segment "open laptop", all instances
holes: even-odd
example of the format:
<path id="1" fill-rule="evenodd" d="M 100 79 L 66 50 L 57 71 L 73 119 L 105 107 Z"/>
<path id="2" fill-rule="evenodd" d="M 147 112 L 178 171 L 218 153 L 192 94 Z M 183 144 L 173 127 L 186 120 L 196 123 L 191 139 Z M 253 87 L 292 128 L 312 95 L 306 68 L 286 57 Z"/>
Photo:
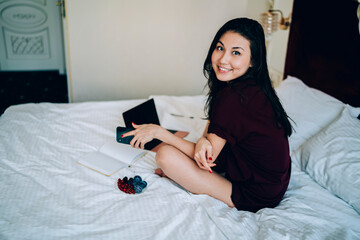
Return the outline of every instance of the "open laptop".
<path id="1" fill-rule="evenodd" d="M 130 144 L 131 139 L 132 140 L 133 136 L 121 138 L 121 135 L 127 132 L 134 130 L 132 126 L 132 122 L 138 125 L 145 124 L 155 124 L 160 125 L 160 123 L 156 109 L 154 99 L 149 99 L 143 103 L 122 113 L 125 124 L 125 127 L 118 126 L 117 129 L 116 136 L 117 142 L 126 144 Z M 143 146 L 146 150 L 150 150 L 156 152 L 160 145 L 164 143 L 157 139 L 154 139 Z M 183 131 L 171 130 L 167 129 L 172 133 L 182 138 L 188 135 L 188 132 Z"/>

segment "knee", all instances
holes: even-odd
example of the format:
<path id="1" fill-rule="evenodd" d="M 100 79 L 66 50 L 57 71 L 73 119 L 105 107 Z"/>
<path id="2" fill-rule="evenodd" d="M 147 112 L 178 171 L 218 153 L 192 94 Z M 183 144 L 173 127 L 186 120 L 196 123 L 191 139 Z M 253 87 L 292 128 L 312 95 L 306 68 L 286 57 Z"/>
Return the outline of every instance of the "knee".
<path id="1" fill-rule="evenodd" d="M 174 152 L 176 149 L 173 147 L 169 145 L 163 145 L 165 146 L 161 146 L 156 153 L 156 157 L 155 157 L 157 165 L 161 168 L 164 168 L 167 163 L 169 163 L 170 157 Z"/>

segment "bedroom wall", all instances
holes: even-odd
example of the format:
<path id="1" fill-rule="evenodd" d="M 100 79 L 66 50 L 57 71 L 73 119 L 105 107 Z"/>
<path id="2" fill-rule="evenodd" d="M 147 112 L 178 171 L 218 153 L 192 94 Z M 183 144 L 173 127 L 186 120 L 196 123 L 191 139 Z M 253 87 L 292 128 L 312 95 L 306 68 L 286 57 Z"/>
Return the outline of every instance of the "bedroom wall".
<path id="1" fill-rule="evenodd" d="M 285 66 L 286 54 L 290 30 L 280 30 L 273 33 L 268 43 L 267 50 L 267 58 L 270 77 L 273 82 L 273 85 L 276 86 L 283 80 L 284 76 L 284 70 Z M 293 4 L 293 0 L 249 0 L 247 4 L 246 15 L 247 17 L 255 19 L 259 21 L 260 19 L 260 14 L 267 11 L 272 4 L 273 9 L 281 10 L 284 17 L 288 17 L 292 12 Z"/>
<path id="2" fill-rule="evenodd" d="M 267 53 L 268 55 L 268 63 L 270 76 L 273 81 L 275 86 L 279 84 L 283 80 L 284 76 L 285 63 L 289 36 L 290 29 L 284 30 L 279 30 L 271 35 L 272 37 L 268 45 Z M 292 12 L 293 5 L 293 1 L 285 0 L 274 0 L 274 4 L 273 8 L 278 9 L 282 11 L 284 17 L 288 17 Z"/>
<path id="3" fill-rule="evenodd" d="M 151 94 L 192 95 L 201 93 L 205 84 L 205 79 L 202 74 L 202 64 L 213 36 L 218 28 L 227 20 L 244 15 L 247 1 L 231 0 L 225 2 L 221 0 L 200 0 L 196 1 L 188 0 L 179 1 L 171 0 L 155 0 L 137 1 L 115 0 L 77 0 L 66 2 L 68 41 L 70 66 L 69 73 L 71 89 L 70 94 L 73 102 L 93 100 L 104 100 L 146 98 Z"/>
<path id="4" fill-rule="evenodd" d="M 178 1 L 172 0 L 152 0 L 142 1 L 108 0 L 99 1 L 93 0 L 78 0 L 74 1 L 66 1 L 66 17 L 65 22 L 67 55 L 67 64 L 69 95 L 72 102 L 146 98 L 150 95 L 156 94 L 177 95 L 194 95 L 204 93 L 204 88 L 206 81 L 202 73 L 202 65 L 212 38 L 220 26 L 228 20 L 237 17 L 246 16 L 255 18 L 268 8 L 268 0 L 199 0 L 195 1 L 189 0 Z"/>

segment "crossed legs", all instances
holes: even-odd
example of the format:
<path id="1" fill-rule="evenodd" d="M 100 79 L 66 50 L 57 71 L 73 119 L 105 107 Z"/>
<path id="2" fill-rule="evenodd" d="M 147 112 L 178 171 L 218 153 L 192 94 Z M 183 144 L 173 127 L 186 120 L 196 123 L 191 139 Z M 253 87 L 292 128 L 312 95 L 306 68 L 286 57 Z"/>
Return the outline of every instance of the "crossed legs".
<path id="1" fill-rule="evenodd" d="M 156 161 L 163 173 L 157 169 L 157 174 L 161 175 L 165 175 L 176 182 L 187 190 L 195 194 L 206 194 L 224 202 L 230 207 L 235 207 L 231 199 L 232 187 L 231 182 L 214 172 L 210 173 L 206 170 L 200 169 L 195 162 L 186 155 L 173 146 L 165 145 L 158 150 L 156 156 Z"/>

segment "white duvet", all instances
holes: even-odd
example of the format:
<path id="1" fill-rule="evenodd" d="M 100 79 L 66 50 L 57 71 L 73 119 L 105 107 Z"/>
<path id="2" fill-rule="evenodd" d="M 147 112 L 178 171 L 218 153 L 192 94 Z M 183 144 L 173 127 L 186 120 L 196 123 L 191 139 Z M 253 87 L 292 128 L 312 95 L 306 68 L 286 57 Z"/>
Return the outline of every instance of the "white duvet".
<path id="1" fill-rule="evenodd" d="M 223 203 L 208 196 L 191 194 L 169 179 L 159 177 L 153 173 L 156 165 L 153 153 L 149 153 L 132 167 L 122 169 L 114 175 L 107 177 L 76 163 L 83 155 L 100 148 L 104 143 L 115 139 L 115 130 L 118 125 L 123 125 L 122 112 L 146 100 L 130 100 L 109 102 L 91 102 L 71 104 L 27 104 L 10 107 L 0 119 L 0 239 L 208 239 L 360 239 L 360 217 L 352 205 L 319 184 L 301 166 L 298 159 L 293 158 L 292 173 L 289 187 L 280 205 L 273 209 L 263 209 L 255 213 L 232 209 Z M 161 96 L 154 96 L 161 124 L 166 127 L 190 131 L 187 139 L 194 141 L 201 135 L 204 127 L 203 112 L 204 96 L 181 97 Z M 294 91 L 303 85 L 301 81 L 291 78 L 287 86 L 280 86 L 278 93 L 289 115 L 298 123 L 297 127 L 298 131 L 290 140 L 292 152 L 300 148 L 302 144 L 320 131 L 340 114 L 345 105 L 336 101 L 332 103 L 339 107 L 338 112 L 330 116 L 321 115 L 325 119 L 319 127 L 319 119 L 309 119 L 294 108 L 287 91 Z M 117 190 L 116 179 L 139 175 L 149 184 L 141 194 L 129 195 Z M 303 127 L 307 131 L 300 131 Z"/>

